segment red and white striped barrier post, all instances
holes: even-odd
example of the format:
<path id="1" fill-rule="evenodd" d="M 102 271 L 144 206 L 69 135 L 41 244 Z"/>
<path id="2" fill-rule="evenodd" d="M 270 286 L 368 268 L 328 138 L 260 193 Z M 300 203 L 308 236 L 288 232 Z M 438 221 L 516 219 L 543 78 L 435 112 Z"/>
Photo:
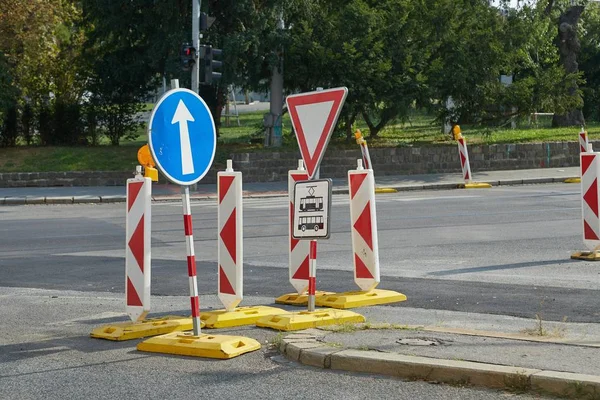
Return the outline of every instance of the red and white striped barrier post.
<path id="1" fill-rule="evenodd" d="M 134 323 L 143 320 L 150 310 L 151 272 L 151 191 L 152 183 L 151 179 L 142 177 L 141 172 L 141 166 L 137 166 L 135 177 L 127 180 L 126 197 L 126 254 L 125 261 L 126 277 L 125 288 L 126 312 Z"/>
<path id="2" fill-rule="evenodd" d="M 199 336 L 201 327 L 200 319 L 199 302 L 196 271 L 196 265 L 194 247 L 193 231 L 191 211 L 189 190 L 189 186 L 182 186 L 182 193 L 183 215 L 184 228 L 186 243 L 188 272 L 189 280 L 190 297 L 194 336 Z"/>
<path id="3" fill-rule="evenodd" d="M 581 132 L 580 130 L 579 135 L 580 153 L 584 153 L 587 152 L 589 141 L 587 133 L 582 126 Z"/>
<path id="4" fill-rule="evenodd" d="M 459 154 L 460 159 L 461 163 L 462 172 L 465 183 L 470 183 L 471 179 L 471 172 L 468 153 L 466 139 L 462 136 L 457 139 Z"/>
<path id="5" fill-rule="evenodd" d="M 225 172 L 218 172 L 217 176 L 218 184 L 218 226 L 219 230 L 218 237 L 218 296 L 227 311 L 233 311 L 243 298 L 243 220 L 242 197 L 242 175 L 240 171 L 234 172 L 232 165 L 232 160 L 227 160 L 227 168 Z"/>
<path id="6" fill-rule="evenodd" d="M 305 181 L 309 179 L 307 171 L 304 168 L 303 160 L 298 160 L 298 169 L 289 171 L 288 176 L 288 191 L 290 204 L 289 207 L 289 281 L 296 290 L 298 294 L 302 294 L 306 292 L 309 282 L 309 256 L 310 248 L 309 241 L 303 241 L 293 238 L 294 212 L 294 186 L 296 181 Z"/>
<path id="7" fill-rule="evenodd" d="M 595 252 L 600 248 L 600 231 L 599 202 L 600 194 L 598 182 L 598 178 L 600 175 L 600 153 L 592 151 L 592 146 L 588 144 L 587 152 L 580 154 L 581 170 L 582 215 L 583 229 L 583 240 L 585 245 L 590 251 Z"/>
<path id="8" fill-rule="evenodd" d="M 362 160 L 357 160 L 357 169 L 348 171 L 351 221 L 352 227 L 351 231 L 354 265 L 354 281 L 364 291 L 369 291 L 375 288 L 380 282 L 380 274 L 378 250 L 377 225 L 375 197 L 375 186 L 373 170 L 363 168 Z"/>
<path id="9" fill-rule="evenodd" d="M 308 295 L 308 311 L 311 312 L 315 311 L 316 280 L 316 268 L 317 246 L 317 240 L 309 240 L 310 246 L 309 276 Z"/>
<path id="10" fill-rule="evenodd" d="M 457 142 L 461 164 L 462 173 L 465 184 L 469 184 L 472 176 L 470 166 L 468 153 L 466 139 L 462 135 L 459 125 L 454 125 L 452 131 L 454 138 Z"/>
<path id="11" fill-rule="evenodd" d="M 363 138 L 362 133 L 358 128 L 355 133 L 356 142 L 360 145 L 363 162 L 363 165 L 365 169 L 373 169 L 371 161 L 367 143 L 365 139 Z"/>

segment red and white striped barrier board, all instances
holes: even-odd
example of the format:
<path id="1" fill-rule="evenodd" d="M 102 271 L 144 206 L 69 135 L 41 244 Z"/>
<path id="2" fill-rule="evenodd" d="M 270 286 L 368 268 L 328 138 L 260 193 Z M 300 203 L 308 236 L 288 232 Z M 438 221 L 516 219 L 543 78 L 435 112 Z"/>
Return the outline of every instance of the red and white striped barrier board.
<path id="1" fill-rule="evenodd" d="M 304 170 L 302 160 L 299 160 L 299 169 L 289 171 L 288 176 L 288 191 L 290 204 L 289 207 L 289 281 L 296 290 L 298 294 L 302 294 L 307 291 L 309 282 L 309 241 L 296 239 L 292 237 L 294 222 L 294 186 L 296 181 L 305 181 L 309 179 L 307 171 Z"/>
<path id="2" fill-rule="evenodd" d="M 586 247 L 592 251 L 597 251 L 600 247 L 600 232 L 599 201 L 600 195 L 598 183 L 598 178 L 600 175 L 600 153 L 595 152 L 580 153 L 581 169 L 581 182 L 582 204 L 583 236 L 583 240 Z"/>
<path id="3" fill-rule="evenodd" d="M 228 169 L 224 172 L 218 172 L 218 248 L 218 296 L 225 308 L 229 311 L 233 311 L 243 298 L 243 220 L 242 197 L 242 173 L 233 171 L 230 160 L 228 160 Z"/>
<path id="4" fill-rule="evenodd" d="M 375 195 L 375 183 L 372 169 L 362 169 L 362 160 L 358 160 L 358 169 L 348 171 L 350 199 L 351 227 L 354 268 L 354 279 L 357 285 L 364 291 L 373 290 L 380 282 L 376 212 Z"/>
<path id="5" fill-rule="evenodd" d="M 194 336 L 199 336 L 201 328 L 198 289 L 197 286 L 197 277 L 194 244 L 192 219 L 190 203 L 189 186 L 182 186 L 182 194 L 183 216 L 186 246 L 187 262 L 189 281 L 190 299 Z"/>
<path id="6" fill-rule="evenodd" d="M 127 179 L 126 199 L 126 255 L 125 259 L 126 279 L 125 286 L 126 312 L 134 323 L 144 319 L 150 310 L 151 270 L 151 179 L 136 175 L 134 179 Z"/>
<path id="7" fill-rule="evenodd" d="M 589 142 L 587 132 L 582 130 L 583 131 L 579 132 L 579 136 L 580 152 L 582 153 L 587 152 Z"/>
<path id="8" fill-rule="evenodd" d="M 468 153 L 466 139 L 461 137 L 462 138 L 457 139 L 459 154 L 460 159 L 461 163 L 462 172 L 465 183 L 469 183 L 471 180 L 471 172 Z"/>

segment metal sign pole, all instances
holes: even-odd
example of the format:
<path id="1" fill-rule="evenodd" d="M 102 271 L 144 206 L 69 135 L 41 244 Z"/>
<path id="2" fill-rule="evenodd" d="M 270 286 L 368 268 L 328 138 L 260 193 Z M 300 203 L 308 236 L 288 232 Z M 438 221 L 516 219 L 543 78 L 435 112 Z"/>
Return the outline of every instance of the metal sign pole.
<path id="1" fill-rule="evenodd" d="M 200 0 L 192 0 L 192 45 L 196 50 L 196 57 L 195 62 L 192 68 L 191 75 L 191 90 L 196 93 L 199 93 L 199 56 L 200 34 L 199 30 L 200 18 Z"/>
<path id="2" fill-rule="evenodd" d="M 315 312 L 315 305 L 316 283 L 316 263 L 317 243 L 317 239 L 310 240 L 309 266 L 309 276 L 308 299 L 308 312 Z"/>
<path id="3" fill-rule="evenodd" d="M 190 203 L 189 186 L 182 186 L 183 219 L 184 223 L 184 229 L 186 238 L 187 260 L 188 271 L 190 292 L 191 308 L 193 323 L 193 328 L 194 336 L 200 336 L 200 324 L 199 301 L 197 283 L 196 268 L 193 233 L 191 210 Z"/>

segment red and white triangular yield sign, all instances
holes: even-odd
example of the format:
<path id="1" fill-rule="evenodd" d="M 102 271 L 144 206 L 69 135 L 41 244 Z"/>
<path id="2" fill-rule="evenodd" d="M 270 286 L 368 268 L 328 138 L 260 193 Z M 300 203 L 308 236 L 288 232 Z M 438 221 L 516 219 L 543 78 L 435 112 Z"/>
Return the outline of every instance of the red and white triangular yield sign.
<path id="1" fill-rule="evenodd" d="M 317 171 L 347 95 L 348 89 L 344 87 L 291 95 L 286 98 L 286 102 L 303 160 L 310 179 L 312 179 Z"/>

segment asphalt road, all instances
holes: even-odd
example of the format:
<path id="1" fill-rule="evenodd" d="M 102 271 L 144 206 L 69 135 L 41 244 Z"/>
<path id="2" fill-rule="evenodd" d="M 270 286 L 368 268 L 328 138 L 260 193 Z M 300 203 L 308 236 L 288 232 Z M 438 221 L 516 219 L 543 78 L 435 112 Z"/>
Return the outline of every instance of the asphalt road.
<path id="1" fill-rule="evenodd" d="M 381 287 L 406 293 L 410 300 L 396 306 L 463 311 L 534 318 L 536 314 L 543 313 L 545 319 L 559 321 L 566 318 L 572 322 L 597 322 L 600 308 L 599 284 L 600 272 L 594 263 L 569 260 L 571 252 L 582 249 L 578 187 L 573 185 L 533 185 L 468 191 L 436 191 L 377 195 L 377 204 L 381 266 Z M 0 286 L 123 292 L 124 212 L 122 204 L 104 205 L 26 206 L 0 208 Z M 248 199 L 244 206 L 244 226 L 245 294 L 272 297 L 293 291 L 287 280 L 287 204 L 284 198 Z M 186 295 L 188 290 L 184 239 L 181 220 L 181 205 L 177 203 L 155 203 L 153 210 L 153 295 Z M 332 239 L 319 241 L 317 268 L 317 289 L 335 291 L 354 290 L 347 196 L 333 196 Z M 200 295 L 216 292 L 216 205 L 211 201 L 193 202 L 194 231 Z"/>
<path id="2" fill-rule="evenodd" d="M 96 205 L 0 206 L 0 387 L 0 398 L 104 398 L 109 397 L 182 398 L 212 396 L 227 398 L 328 398 L 427 398 L 452 399 L 505 398 L 504 393 L 317 370 L 287 363 L 267 348 L 227 362 L 139 354 L 131 343 L 114 344 L 88 339 L 89 328 L 105 320 L 118 320 L 124 288 L 124 204 L 100 204 Z M 598 322 L 600 272 L 596 264 L 568 259 L 572 251 L 581 249 L 579 186 L 561 184 L 504 187 L 482 190 L 407 192 L 377 196 L 382 288 L 401 291 L 409 297 L 406 302 L 369 311 L 370 319 L 403 308 L 479 313 L 493 317 L 514 316 L 532 318 L 541 313 L 546 321 Z M 283 198 L 249 199 L 244 204 L 245 303 L 266 302 L 293 289 L 287 281 L 287 200 Z M 181 209 L 179 203 L 154 203 L 153 208 L 153 251 L 152 289 L 158 311 L 180 310 L 188 291 Z M 334 196 L 331 239 L 319 241 L 317 289 L 336 291 L 353 290 L 348 200 L 346 196 Z M 216 203 L 202 200 L 192 205 L 201 305 L 216 308 Z M 252 334 L 264 343 L 274 336 L 260 329 Z"/>

